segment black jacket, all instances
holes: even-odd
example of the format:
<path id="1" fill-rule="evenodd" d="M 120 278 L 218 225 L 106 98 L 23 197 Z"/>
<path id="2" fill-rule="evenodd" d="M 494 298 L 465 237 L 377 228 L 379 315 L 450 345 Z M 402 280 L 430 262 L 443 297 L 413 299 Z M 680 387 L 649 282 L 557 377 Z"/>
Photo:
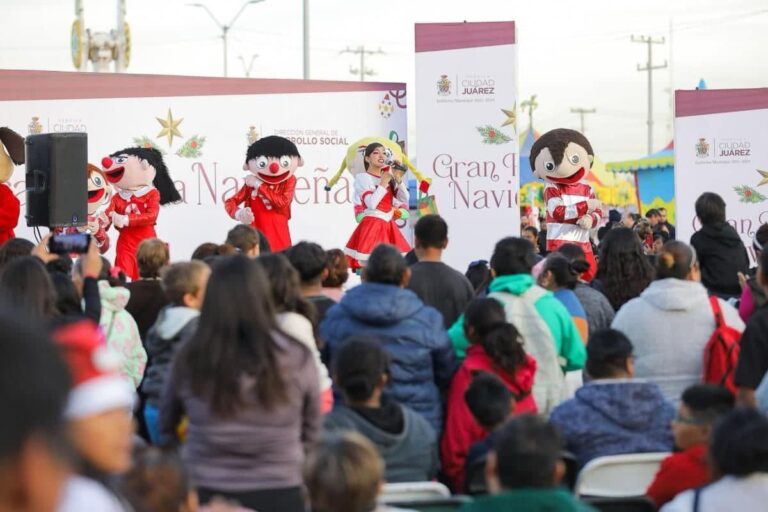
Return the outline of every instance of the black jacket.
<path id="1" fill-rule="evenodd" d="M 739 297 L 741 293 L 737 272 L 747 273 L 749 266 L 749 260 L 746 249 L 740 237 L 733 227 L 726 223 L 711 225 L 705 225 L 691 237 L 691 244 L 696 250 L 701 270 L 702 282 L 709 292 L 722 298 Z"/>

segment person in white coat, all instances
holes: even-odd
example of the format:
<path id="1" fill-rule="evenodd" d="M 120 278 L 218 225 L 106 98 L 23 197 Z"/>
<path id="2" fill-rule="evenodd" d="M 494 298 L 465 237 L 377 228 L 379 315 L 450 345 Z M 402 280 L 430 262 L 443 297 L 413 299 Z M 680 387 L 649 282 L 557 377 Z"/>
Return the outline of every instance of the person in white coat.
<path id="1" fill-rule="evenodd" d="M 682 393 L 688 386 L 702 382 L 704 349 L 716 327 L 715 316 L 706 290 L 700 281 L 701 277 L 695 250 L 679 240 L 665 243 L 657 258 L 655 280 L 637 297 L 626 303 L 617 313 L 611 327 L 624 333 L 630 340 L 635 348 L 635 377 L 658 383 L 666 399 L 678 404 Z M 743 332 L 745 326 L 735 309 L 723 300 L 717 298 L 726 325 Z"/>

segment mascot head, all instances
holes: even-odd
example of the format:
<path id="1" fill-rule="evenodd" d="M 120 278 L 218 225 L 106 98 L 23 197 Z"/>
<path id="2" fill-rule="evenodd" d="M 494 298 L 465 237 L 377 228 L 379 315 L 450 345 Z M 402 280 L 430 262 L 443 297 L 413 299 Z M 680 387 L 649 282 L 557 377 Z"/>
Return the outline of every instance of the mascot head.
<path id="1" fill-rule="evenodd" d="M 161 154 L 158 150 L 153 148 L 131 147 L 113 153 L 108 157 L 102 158 L 102 164 L 107 181 L 120 190 L 127 191 L 135 191 L 152 184 L 160 194 L 160 204 L 164 204 L 179 202 L 181 198 L 170 176 Z"/>
<path id="2" fill-rule="evenodd" d="M 88 215 L 93 215 L 102 210 L 107 208 L 110 203 L 113 193 L 112 188 L 103 172 L 96 166 L 89 163 L 87 167 L 88 179 Z"/>
<path id="3" fill-rule="evenodd" d="M 297 168 L 303 166 L 304 163 L 295 144 L 288 139 L 278 136 L 267 136 L 252 143 L 248 148 L 243 169 L 252 173 L 263 182 L 272 185 L 286 181 L 294 174 Z"/>
<path id="4" fill-rule="evenodd" d="M 10 129 L 5 127 L 0 127 L 0 183 L 4 183 L 10 179 L 15 165 L 22 165 L 25 161 L 25 156 L 24 137 Z"/>
<path id="5" fill-rule="evenodd" d="M 542 179 L 558 184 L 572 184 L 581 181 L 589 171 L 594 159 L 594 153 L 590 143 L 583 134 L 574 130 L 561 128 L 552 130 L 542 135 L 532 146 L 529 159 L 534 175 Z"/>

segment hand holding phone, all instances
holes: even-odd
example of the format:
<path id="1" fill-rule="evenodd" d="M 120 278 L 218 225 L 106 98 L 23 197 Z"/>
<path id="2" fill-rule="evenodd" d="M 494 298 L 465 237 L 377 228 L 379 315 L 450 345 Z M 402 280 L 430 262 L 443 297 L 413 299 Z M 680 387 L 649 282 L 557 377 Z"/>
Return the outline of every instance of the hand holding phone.
<path id="1" fill-rule="evenodd" d="M 57 254 L 67 254 L 72 253 L 83 254 L 87 252 L 91 241 L 91 235 L 87 233 L 73 233 L 71 234 L 54 234 L 48 241 L 48 248 L 49 252 Z"/>

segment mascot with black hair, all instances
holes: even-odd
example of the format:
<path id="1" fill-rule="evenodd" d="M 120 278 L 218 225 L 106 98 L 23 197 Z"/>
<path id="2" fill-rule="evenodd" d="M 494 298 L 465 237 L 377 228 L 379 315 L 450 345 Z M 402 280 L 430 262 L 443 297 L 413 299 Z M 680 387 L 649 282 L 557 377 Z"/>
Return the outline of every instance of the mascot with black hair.
<path id="1" fill-rule="evenodd" d="M 295 144 L 288 139 L 278 136 L 267 136 L 251 144 L 248 148 L 243 169 L 252 173 L 245 178 L 245 185 L 232 197 L 226 200 L 224 204 L 226 212 L 234 219 L 258 229 L 267 239 L 273 251 L 278 252 L 292 245 L 288 222 L 291 217 L 291 206 L 297 181 L 294 175 L 297 168 L 304 164 Z"/>
<path id="2" fill-rule="evenodd" d="M 116 152 L 102 159 L 103 170 L 107 180 L 115 187 L 117 192 L 112 198 L 108 212 L 113 224 L 120 233 L 117 241 L 115 266 L 120 268 L 131 280 L 139 277 L 136 254 L 139 245 L 144 239 L 156 237 L 155 226 L 161 205 L 179 202 L 181 197 L 175 186 L 159 151 L 153 148 L 131 147 Z"/>
<path id="3" fill-rule="evenodd" d="M 14 231 L 18 223 L 20 212 L 20 202 L 7 182 L 11 178 L 15 165 L 21 165 L 25 162 L 24 137 L 6 127 L 0 127 L 0 245 L 15 236 Z"/>
<path id="4" fill-rule="evenodd" d="M 596 197 L 593 189 L 584 179 L 590 171 L 594 160 L 594 152 L 590 143 L 584 135 L 574 130 L 561 128 L 549 131 L 536 140 L 531 149 L 529 158 L 534 175 L 548 182 L 544 190 L 544 200 L 546 208 L 547 236 L 547 251 L 552 252 L 567 243 L 579 245 L 584 251 L 590 267 L 581 277 L 589 282 L 596 275 L 596 264 L 590 241 L 590 230 L 599 227 L 602 220 L 602 204 Z"/>

